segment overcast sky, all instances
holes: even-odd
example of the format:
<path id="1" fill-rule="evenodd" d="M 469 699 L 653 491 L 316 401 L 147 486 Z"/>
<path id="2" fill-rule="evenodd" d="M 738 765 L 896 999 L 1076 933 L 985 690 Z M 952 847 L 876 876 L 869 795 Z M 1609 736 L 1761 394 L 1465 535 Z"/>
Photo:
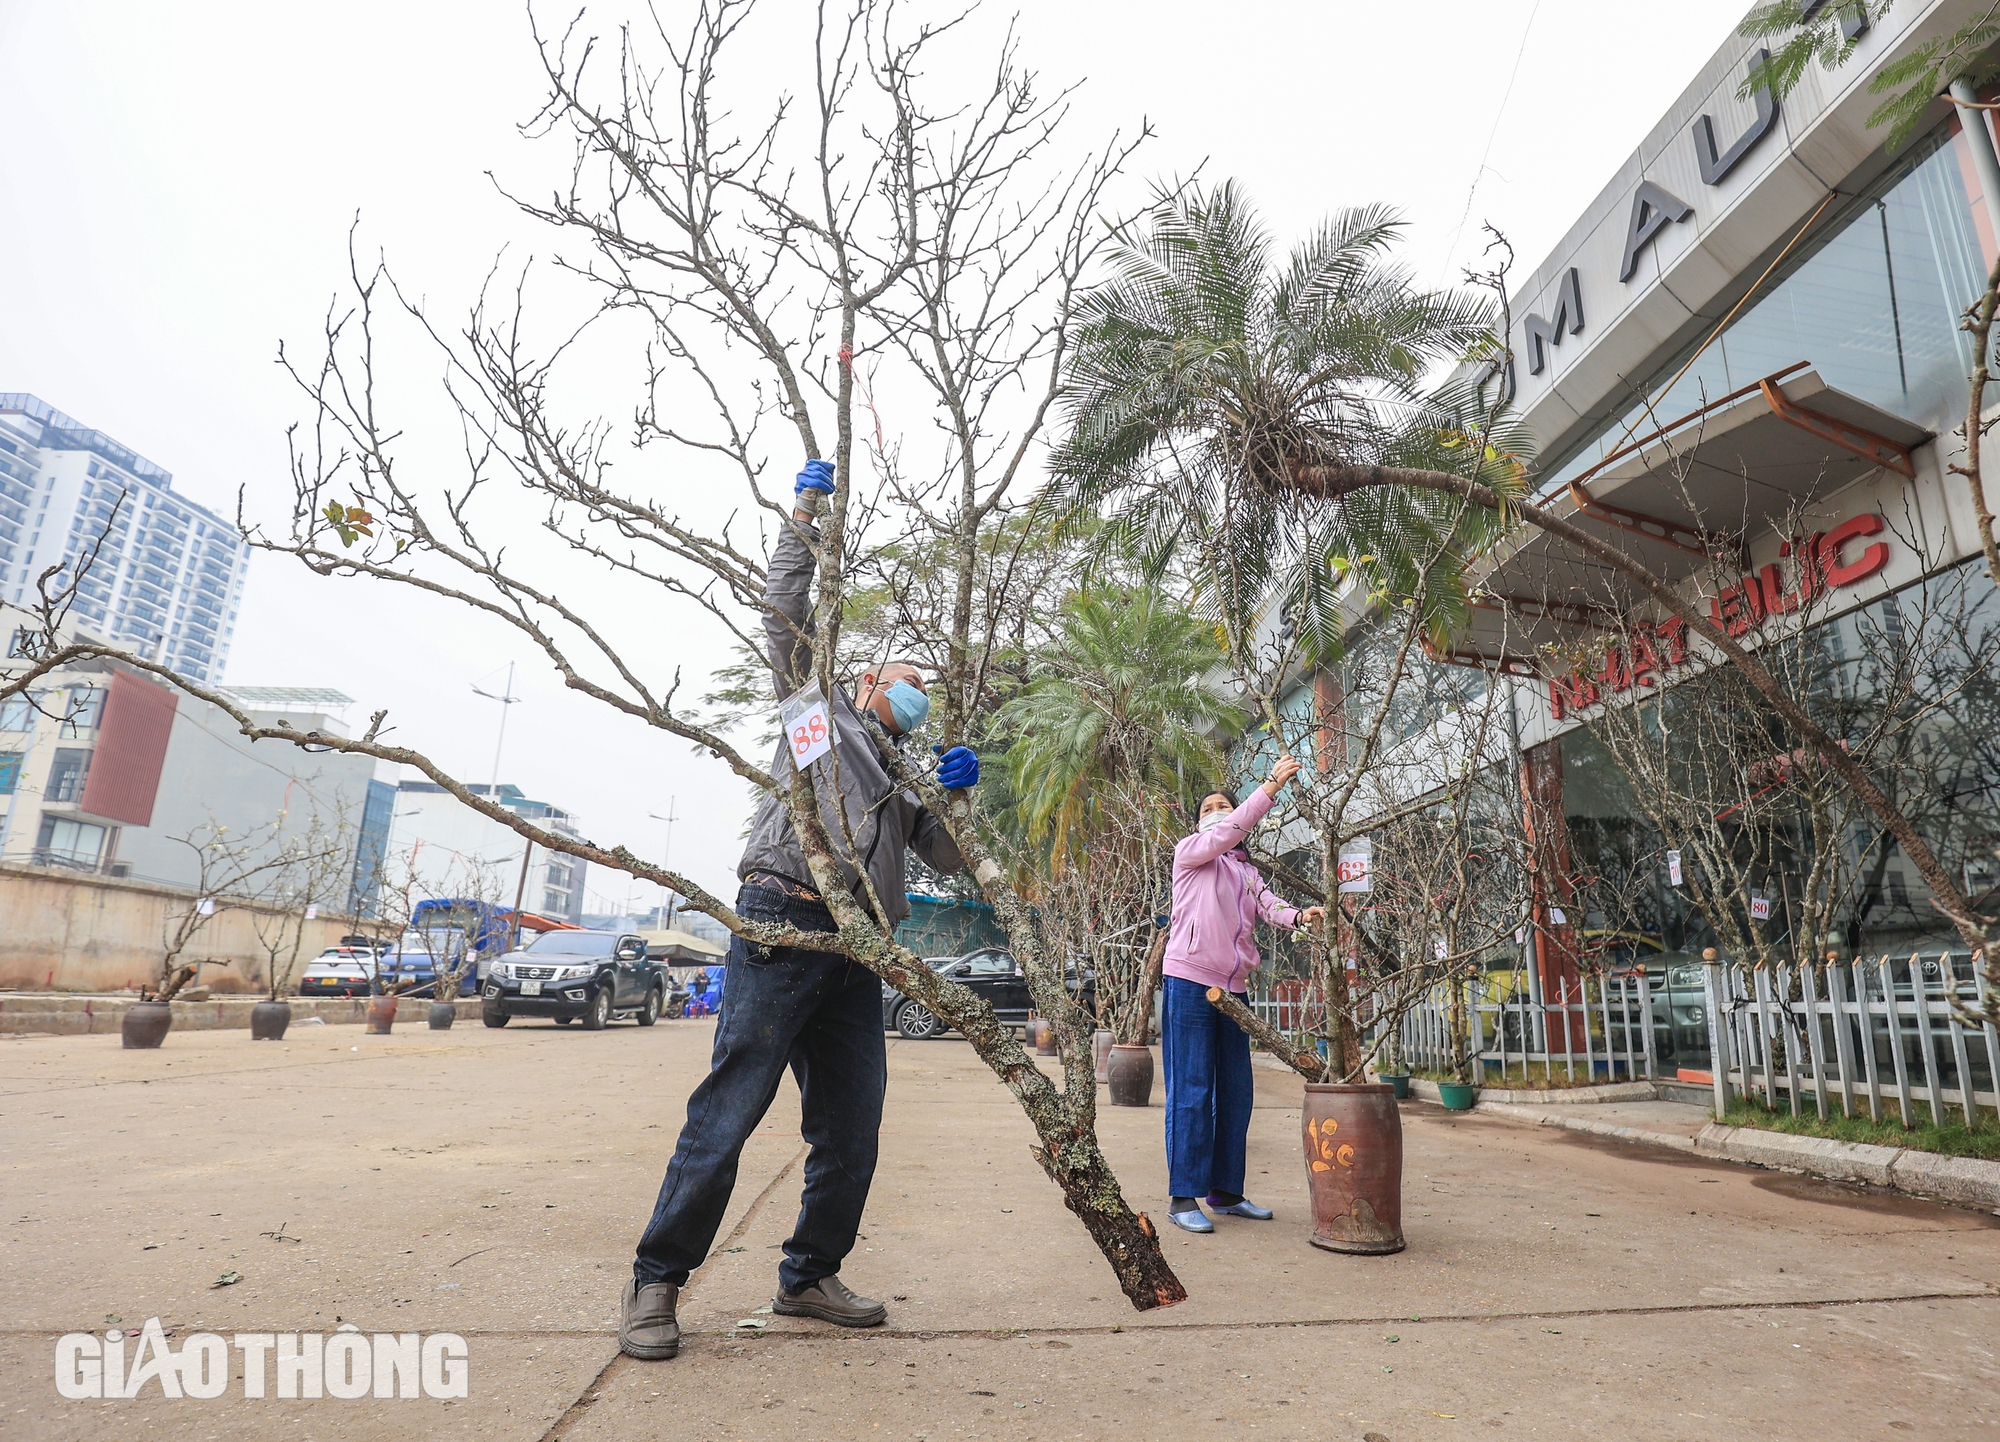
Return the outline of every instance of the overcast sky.
<path id="1" fill-rule="evenodd" d="M 447 310 L 461 306 L 502 245 L 524 256 L 539 240 L 486 177 L 531 187 L 560 157 L 517 133 L 541 95 L 523 7 L 504 0 L 358 0 L 319 6 L 124 0 L 0 0 L 0 390 L 27 390 L 172 470 L 177 491 L 228 515 L 242 487 L 259 515 L 286 504 L 286 427 L 306 413 L 273 362 L 280 340 L 309 350 L 344 270 L 347 227 L 359 212 L 367 245 L 385 250 L 405 282 Z M 1578 0 L 1431 0 L 1431 4 L 1102 4 L 1033 0 L 1017 8 L 1025 59 L 1052 80 L 1083 82 L 1071 131 L 1078 144 L 1149 118 L 1159 138 L 1139 161 L 1143 175 L 1238 177 L 1282 238 L 1340 206 L 1385 201 L 1410 220 L 1406 259 L 1427 281 L 1443 282 L 1476 255 L 1483 220 L 1507 232 L 1526 274 L 1542 257 L 1746 12 L 1744 0 L 1684 0 L 1666 9 Z M 509 660 L 521 662 L 500 772 L 532 795 L 574 811 L 590 838 L 659 856 L 667 828 L 648 814 L 676 810 L 672 861 L 702 884 L 731 896 L 747 793 L 724 769 L 676 744 L 607 721 L 504 633 L 359 582 L 320 580 L 278 557 L 256 557 L 225 680 L 236 684 L 333 686 L 358 699 L 351 720 L 388 705 L 404 739 L 474 782 L 490 778 L 499 708 L 470 689 L 497 690 Z M 590 905 L 650 902 L 650 891 L 599 871 Z M 716 664 L 716 643 L 693 633 L 677 663 L 697 678 Z M 809 40 L 810 5 L 774 0 L 766 7 Z M 620 6 L 590 7 L 587 27 L 615 29 Z"/>

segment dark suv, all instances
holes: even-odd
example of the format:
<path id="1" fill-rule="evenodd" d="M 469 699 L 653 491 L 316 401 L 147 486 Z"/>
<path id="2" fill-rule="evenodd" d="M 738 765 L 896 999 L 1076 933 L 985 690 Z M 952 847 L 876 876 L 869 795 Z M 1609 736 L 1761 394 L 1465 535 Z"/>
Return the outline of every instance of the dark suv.
<path id="1" fill-rule="evenodd" d="M 645 939 L 635 934 L 606 931 L 566 930 L 545 932 L 525 947 L 494 960 L 481 987 L 483 1020 L 488 1027 L 503 1027 L 515 1016 L 549 1017 L 562 1026 L 580 1018 L 585 1030 L 603 1029 L 615 1016 L 630 1015 L 642 1026 L 652 1026 L 665 1007 L 669 986 L 665 968 L 648 959 Z"/>
<path id="2" fill-rule="evenodd" d="M 956 957 L 925 957 L 926 964 L 985 999 L 1003 1024 L 1019 1027 L 1027 1021 L 1032 1002 L 1024 971 L 1011 953 L 992 947 Z M 945 1021 L 920 1002 L 905 996 L 885 983 L 882 988 L 883 1022 L 885 1029 L 893 1028 L 912 1041 L 938 1038 L 949 1029 Z M 1066 977 L 1070 989 L 1087 1011 L 1093 1008 L 1095 1000 L 1094 976 L 1085 971 L 1080 984 L 1074 966 Z"/>

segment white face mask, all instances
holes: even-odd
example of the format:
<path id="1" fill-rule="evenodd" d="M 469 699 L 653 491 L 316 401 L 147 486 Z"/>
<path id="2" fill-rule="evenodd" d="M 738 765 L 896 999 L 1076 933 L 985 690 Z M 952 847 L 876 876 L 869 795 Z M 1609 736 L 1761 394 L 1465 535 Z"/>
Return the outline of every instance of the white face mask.
<path id="1" fill-rule="evenodd" d="M 1200 816 L 1198 823 L 1198 830 L 1204 833 L 1228 820 L 1232 813 L 1227 811 L 1217 811 Z"/>

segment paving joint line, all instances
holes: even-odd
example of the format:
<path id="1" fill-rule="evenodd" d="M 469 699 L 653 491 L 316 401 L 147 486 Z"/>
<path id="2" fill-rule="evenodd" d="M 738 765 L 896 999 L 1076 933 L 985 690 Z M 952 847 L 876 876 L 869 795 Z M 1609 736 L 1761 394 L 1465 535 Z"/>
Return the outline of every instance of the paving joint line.
<path id="1" fill-rule="evenodd" d="M 874 1328 L 833 1331 L 806 1328 L 761 1333 L 754 1339 L 729 1331 L 687 1333 L 683 1335 L 744 1340 L 1011 1340 L 1027 1336 L 1047 1337 L 1409 1325 L 1690 1315 L 1779 1310 L 1790 1311 L 1902 1305 L 1922 1302 L 2000 1300 L 2000 1285 L 1980 1290 L 1735 1303 L 1696 1303 L 1629 1308 L 1555 1309 L 1502 1313 L 1453 1313 L 1412 1316 L 1404 1314 L 1343 1318 L 1317 1318 L 1176 1323 L 1101 1324 L 1078 1326 L 929 1329 Z M 559 1340 L 616 1337 L 617 1328 L 460 1328 L 454 1334 L 466 1338 Z M 46 1339 L 65 1335 L 61 1329 L 0 1328 L 0 1339 Z M 184 1330 L 178 1325 L 168 1328 L 169 1333 Z M 729 1241 L 741 1234 L 733 1229 Z"/>
<path id="2" fill-rule="evenodd" d="M 636 1360 L 615 1349 L 612 1356 L 542 1436 L 539 1442 L 562 1442 L 602 1396 L 604 1390 Z M 769 1198 L 806 1156 L 810 1146 L 802 1142 L 793 1155 L 758 1193 L 737 1223 L 723 1240 L 724 1248 L 733 1244 L 747 1233 Z M 527 1334 L 489 1333 L 461 1333 L 462 1336 L 484 1335 L 603 1336 L 603 1331 L 594 1329 L 589 1331 Z M 679 1295 L 684 1299 L 693 1291 L 697 1279 L 691 1276 Z M 616 1337 L 615 1328 L 609 1335 Z"/>

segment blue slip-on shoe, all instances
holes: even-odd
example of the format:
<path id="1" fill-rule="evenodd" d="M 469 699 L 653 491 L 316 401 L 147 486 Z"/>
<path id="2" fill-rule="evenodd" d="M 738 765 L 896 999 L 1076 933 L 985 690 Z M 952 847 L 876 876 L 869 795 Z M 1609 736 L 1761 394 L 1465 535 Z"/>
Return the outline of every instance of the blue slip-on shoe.
<path id="1" fill-rule="evenodd" d="M 1194 1233 L 1212 1233 L 1214 1229 L 1213 1223 L 1198 1209 L 1190 1212 L 1169 1213 L 1168 1218 L 1171 1223 L 1184 1230 Z"/>
<path id="2" fill-rule="evenodd" d="M 1207 1200 L 1207 1206 L 1218 1215 L 1229 1215 L 1256 1220 L 1271 1220 L 1275 1214 L 1270 1210 L 1256 1205 L 1246 1199 L 1225 1206 L 1212 1197 Z"/>

